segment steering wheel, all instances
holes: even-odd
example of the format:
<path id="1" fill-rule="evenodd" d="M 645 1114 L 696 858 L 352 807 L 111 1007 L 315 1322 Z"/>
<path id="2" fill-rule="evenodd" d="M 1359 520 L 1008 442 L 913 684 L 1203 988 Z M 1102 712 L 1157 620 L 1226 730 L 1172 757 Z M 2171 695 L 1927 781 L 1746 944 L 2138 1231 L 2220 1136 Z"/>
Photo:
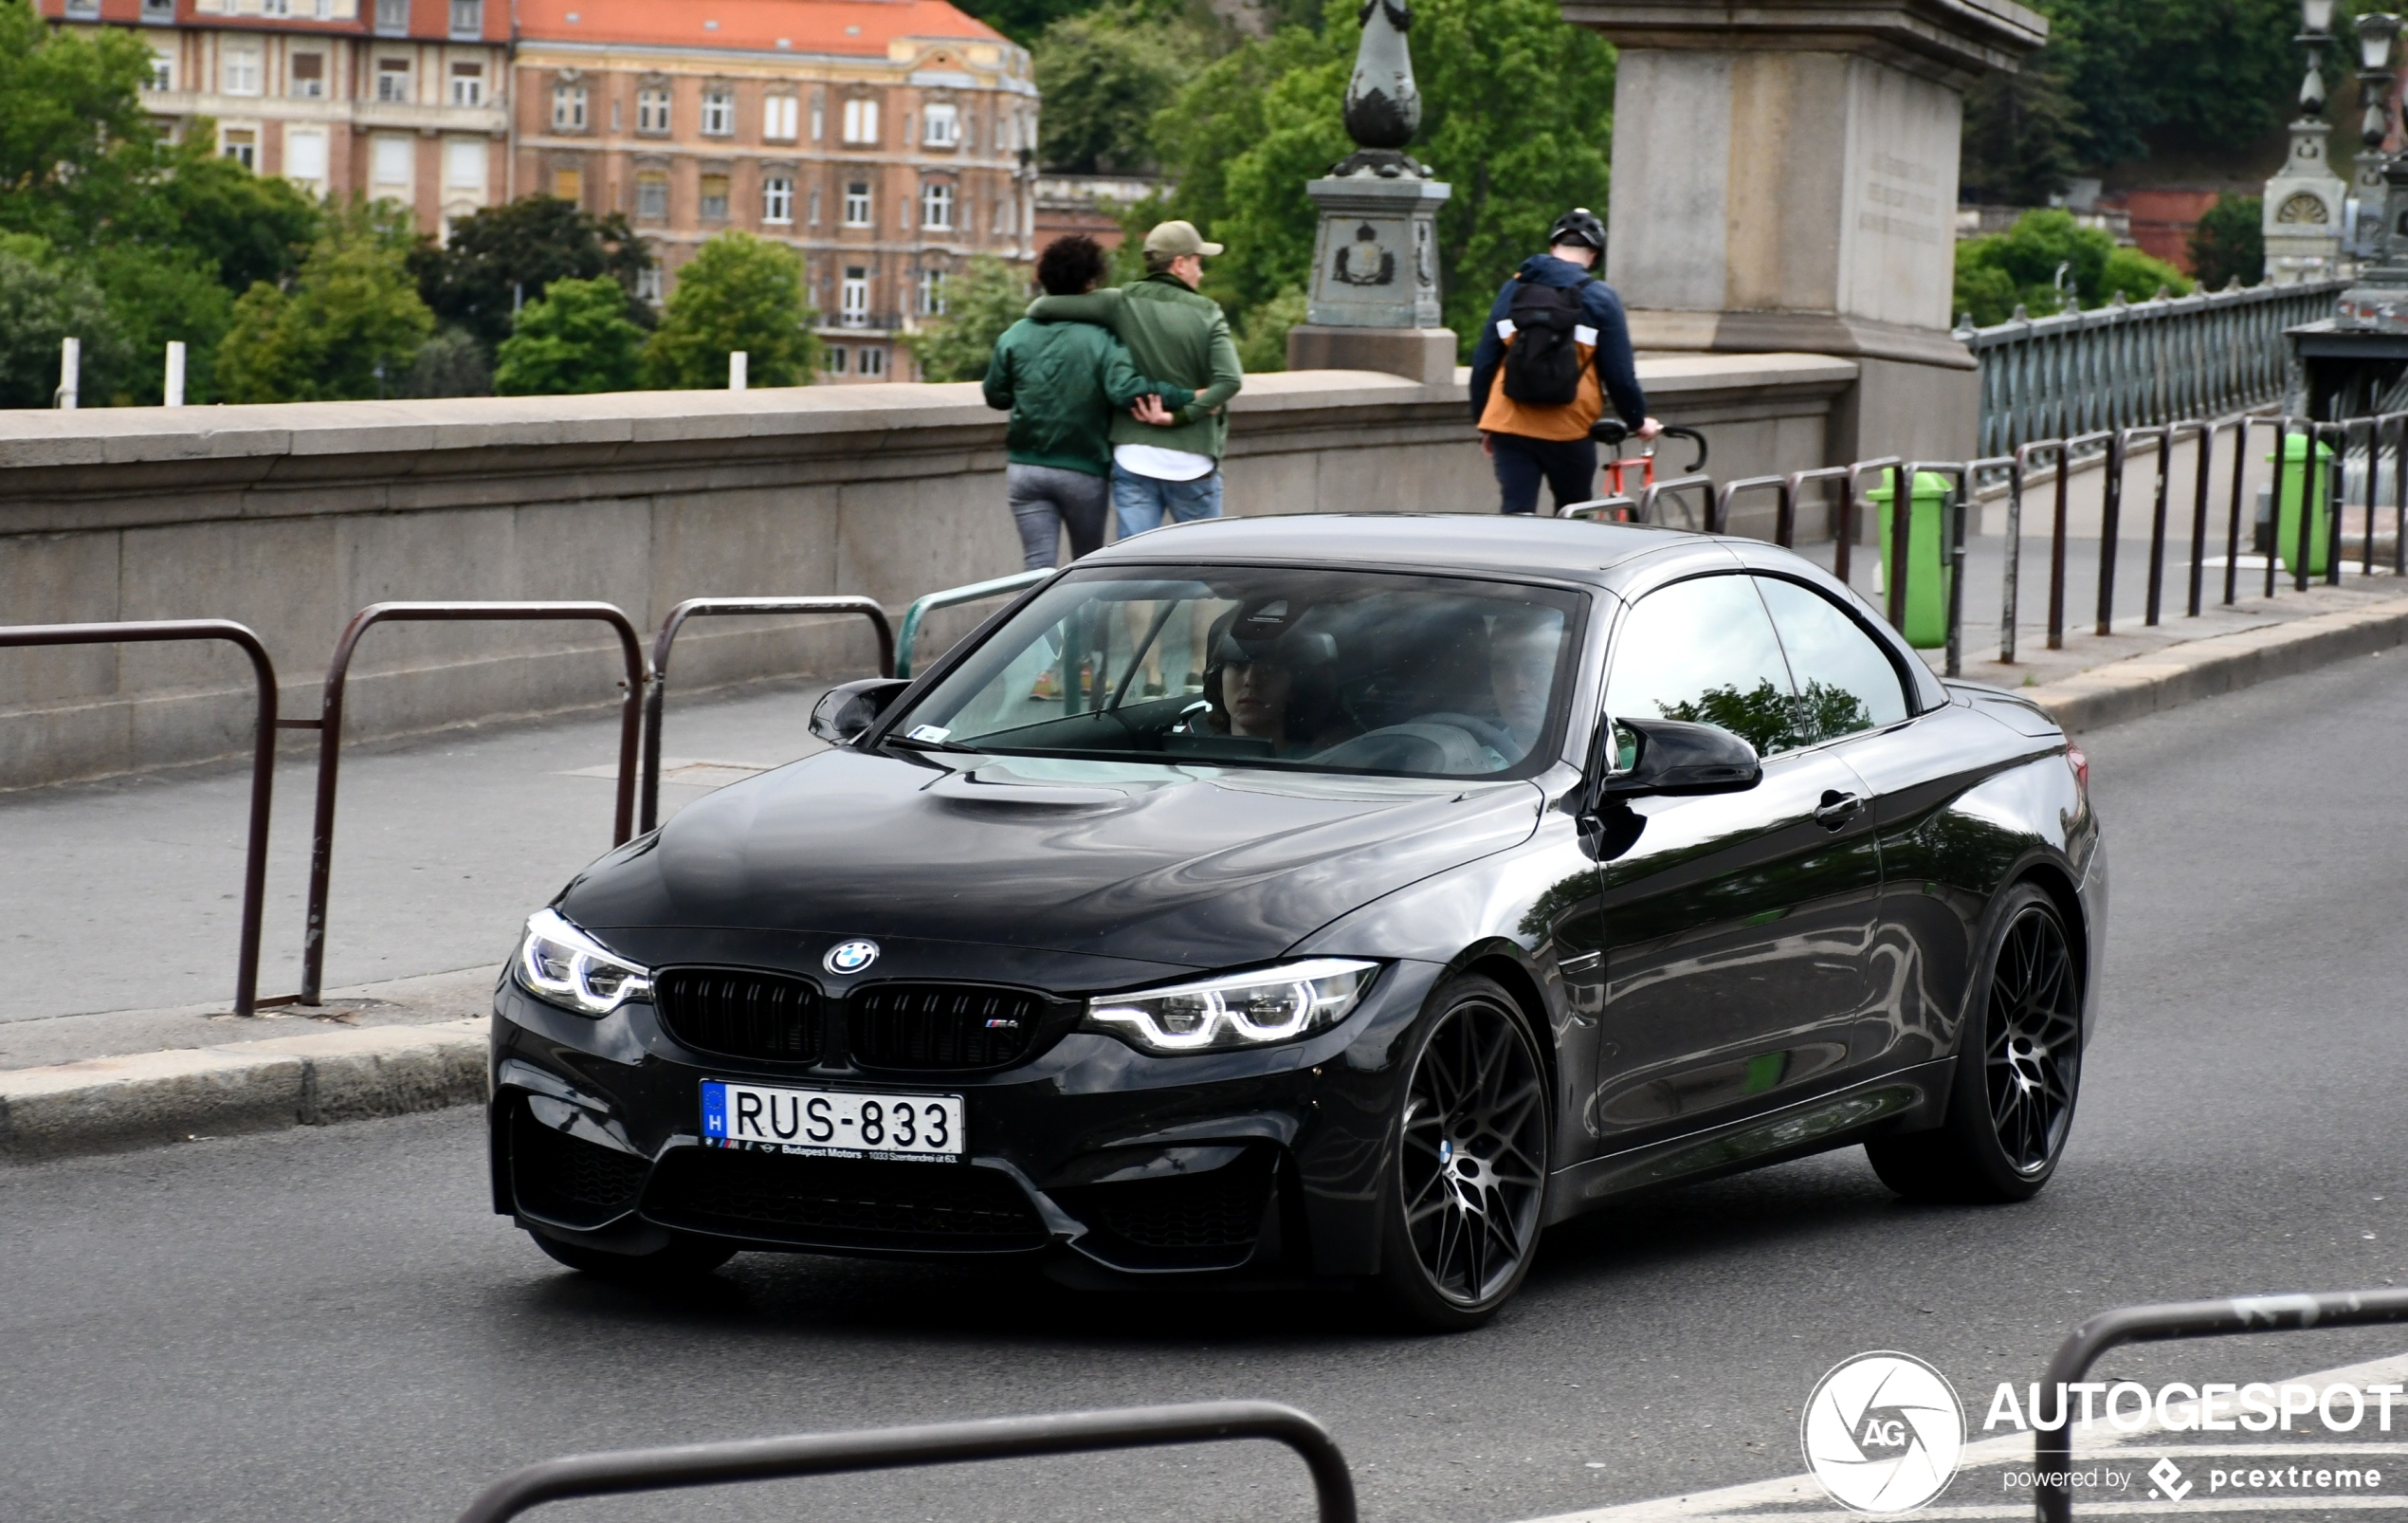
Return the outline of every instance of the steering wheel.
<path id="1" fill-rule="evenodd" d="M 1448 775 L 1475 775 L 1492 770 L 1491 762 L 1469 730 L 1450 723 L 1415 721 L 1378 728 L 1318 753 L 1310 760 L 1327 765 Z"/>

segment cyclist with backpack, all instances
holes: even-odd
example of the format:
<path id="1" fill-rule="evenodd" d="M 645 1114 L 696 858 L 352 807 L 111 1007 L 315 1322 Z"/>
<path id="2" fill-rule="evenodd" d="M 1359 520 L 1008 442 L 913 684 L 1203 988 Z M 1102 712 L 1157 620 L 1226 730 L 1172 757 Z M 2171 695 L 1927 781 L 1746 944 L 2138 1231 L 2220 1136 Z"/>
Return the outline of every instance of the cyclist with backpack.
<path id="1" fill-rule="evenodd" d="M 1605 227 L 1592 211 L 1578 207 L 1553 224 L 1548 252 L 1529 258 L 1500 292 L 1473 354 L 1470 382 L 1471 412 L 1502 489 L 1504 513 L 1535 513 L 1541 479 L 1550 486 L 1558 509 L 1592 497 L 1599 460 L 1589 430 L 1603 413 L 1608 399 L 1639 440 L 1653 440 L 1662 425 L 1648 415 L 1621 303 L 1611 288 L 1592 273 L 1605 248 Z"/>

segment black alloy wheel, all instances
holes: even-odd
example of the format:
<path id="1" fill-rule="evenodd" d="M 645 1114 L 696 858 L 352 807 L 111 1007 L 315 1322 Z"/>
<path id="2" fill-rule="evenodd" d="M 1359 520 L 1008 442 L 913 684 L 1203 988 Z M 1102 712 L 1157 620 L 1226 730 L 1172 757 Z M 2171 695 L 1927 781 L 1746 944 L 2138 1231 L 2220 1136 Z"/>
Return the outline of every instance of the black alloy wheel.
<path id="1" fill-rule="evenodd" d="M 1518 1288 L 1527 1272 L 1538 1238 L 1549 1151 L 1547 1088 L 1529 1028 L 1507 991 L 1486 978 L 1464 977 L 1441 988 L 1438 1008 L 1413 1057 L 1398 1124 L 1396 1170 L 1387 1220 L 1382 1277 L 1391 1297 L 1412 1321 L 1435 1330 L 1464 1330 L 1485 1324 Z"/>
<path id="2" fill-rule="evenodd" d="M 2063 918 L 2052 900 L 2031 884 L 2013 888 L 2001 905 L 1986 964 L 1985 997 L 1963 1032 L 1947 1123 L 1939 1131 L 1885 1138 L 1867 1144 L 1868 1154 L 1882 1181 L 1908 1199 L 1954 1202 L 2011 1202 L 2030 1199 L 2048 1182 L 2063 1153 L 2078 1096 L 2083 1035 L 2081 977 Z"/>

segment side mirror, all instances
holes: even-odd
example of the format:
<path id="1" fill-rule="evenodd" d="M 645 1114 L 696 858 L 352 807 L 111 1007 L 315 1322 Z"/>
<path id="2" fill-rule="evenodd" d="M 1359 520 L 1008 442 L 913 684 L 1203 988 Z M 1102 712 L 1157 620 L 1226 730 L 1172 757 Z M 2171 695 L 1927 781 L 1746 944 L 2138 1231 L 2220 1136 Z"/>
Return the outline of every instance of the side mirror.
<path id="1" fill-rule="evenodd" d="M 867 731 L 900 694 L 912 684 L 908 678 L 872 678 L 847 683 L 830 688 L 815 705 L 809 725 L 811 734 L 832 744 L 848 744 Z"/>
<path id="2" fill-rule="evenodd" d="M 1658 719 L 1613 721 L 1612 743 L 1619 765 L 1600 777 L 1595 795 L 1599 800 L 1651 796 L 1700 795 L 1746 791 L 1761 780 L 1761 764 L 1752 744 L 1729 731 L 1711 725 Z"/>

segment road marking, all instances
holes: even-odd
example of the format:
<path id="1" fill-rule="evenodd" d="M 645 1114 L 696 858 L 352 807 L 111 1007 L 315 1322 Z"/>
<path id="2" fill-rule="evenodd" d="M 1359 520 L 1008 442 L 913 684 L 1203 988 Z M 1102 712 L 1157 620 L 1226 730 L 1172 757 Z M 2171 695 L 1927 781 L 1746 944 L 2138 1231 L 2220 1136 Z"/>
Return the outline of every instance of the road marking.
<path id="1" fill-rule="evenodd" d="M 1694 1494 L 1551 1515 L 1531 1523 L 1652 1523 L 1660 1519 L 1737 1520 L 1779 1519 L 1782 1523 L 1859 1523 L 1863 1514 L 1830 1509 L 1830 1496 L 1811 1475 L 1799 1474 Z M 2396 1495 L 2325 1495 L 2292 1498 L 2256 1495 L 2169 1502 L 2083 1500 L 2076 1506 L 2079 1515 L 2238 1512 L 2351 1511 L 2403 1507 L 2403 1498 Z M 2408 1380 L 2408 1353 L 2293 1377 L 2287 1384 L 2365 1385 Z M 2033 1434 L 2014 1433 L 1968 1441 L 1961 1453 L 1959 1472 L 1989 1464 L 2032 1461 Z M 2231 1445 L 2193 1450 L 2179 1442 L 2168 1446 L 2174 1454 L 2308 1454 L 2408 1452 L 2408 1444 L 2289 1445 Z M 1919 1518 L 2031 1517 L 2034 1505 L 2023 1503 L 1940 1503 L 1907 1514 Z M 2108 1432 L 2085 1443 L 2075 1459 L 2110 1458 L 2164 1432 L 2154 1413 L 2146 1425 L 2130 1433 Z M 2197 1404 L 2174 1404 L 2175 1412 L 2191 1413 Z M 1815 1505 L 1815 1511 L 1792 1511 L 1800 1504 Z"/>

